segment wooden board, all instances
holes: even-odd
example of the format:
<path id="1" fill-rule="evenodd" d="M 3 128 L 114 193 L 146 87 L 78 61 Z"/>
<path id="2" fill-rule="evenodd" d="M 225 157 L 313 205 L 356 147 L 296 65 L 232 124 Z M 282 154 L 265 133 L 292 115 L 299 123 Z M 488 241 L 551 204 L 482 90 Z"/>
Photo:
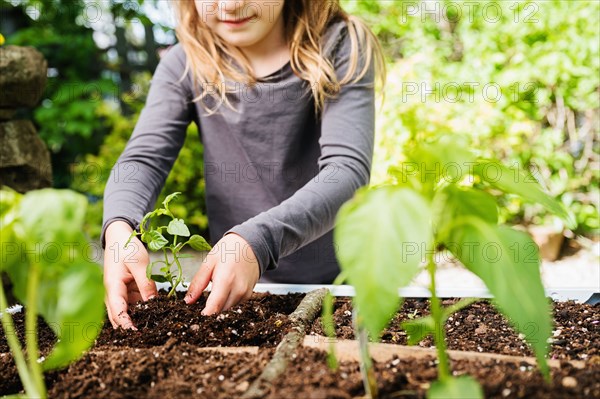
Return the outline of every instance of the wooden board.
<path id="1" fill-rule="evenodd" d="M 406 346 L 393 344 L 379 343 L 370 343 L 369 346 L 370 355 L 375 361 L 384 362 L 391 360 L 396 356 L 400 358 L 413 357 L 417 358 L 428 357 L 437 357 L 435 348 L 425 348 L 414 346 Z M 513 356 L 490 353 L 483 353 L 468 351 L 463 351 L 449 350 L 448 354 L 451 359 L 458 360 L 496 361 L 518 363 L 527 363 L 533 365 L 537 364 L 536 359 L 532 357 Z M 336 357 L 341 361 L 359 361 L 358 341 L 350 340 L 335 339 L 334 343 L 336 351 Z M 304 339 L 303 346 L 329 351 L 331 339 L 318 335 L 307 335 Z M 576 367 L 582 369 L 585 365 L 584 361 L 571 360 L 567 362 Z M 549 359 L 548 363 L 550 367 L 560 368 L 561 361 Z"/>

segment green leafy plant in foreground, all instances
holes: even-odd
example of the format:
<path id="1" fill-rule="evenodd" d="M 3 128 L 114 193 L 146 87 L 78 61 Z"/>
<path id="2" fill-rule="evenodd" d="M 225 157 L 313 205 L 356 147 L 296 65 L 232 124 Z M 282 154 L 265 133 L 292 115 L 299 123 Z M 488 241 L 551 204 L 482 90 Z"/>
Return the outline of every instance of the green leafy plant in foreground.
<path id="1" fill-rule="evenodd" d="M 33 191 L 23 195 L 3 188 L 0 192 L 0 233 L 1 253 L 0 272 L 6 272 L 13 286 L 13 295 L 26 307 L 25 320 L 25 352 L 19 341 L 11 314 L 7 310 L 7 301 L 4 287 L 0 283 L 0 307 L 2 326 L 11 351 L 25 392 L 25 398 L 47 398 L 43 372 L 63 367 L 77 359 L 92 346 L 103 325 L 104 319 L 104 291 L 100 266 L 90 261 L 89 246 L 82 232 L 87 201 L 85 197 L 72 191 L 48 189 Z M 41 315 L 57 337 L 57 342 L 45 359 L 40 357 L 37 332 L 37 317 Z"/>
<path id="2" fill-rule="evenodd" d="M 186 256 L 179 253 L 187 245 L 198 251 L 208 251 L 212 248 L 201 235 L 190 235 L 190 231 L 182 219 L 176 218 L 170 210 L 169 203 L 181 193 L 178 192 L 168 195 L 162 203 L 163 207 L 147 213 L 141 221 L 139 232 L 133 231 L 129 239 L 125 245 L 125 249 L 128 246 L 132 238 L 136 236 L 141 236 L 141 241 L 147 244 L 149 249 L 154 252 L 162 251 L 164 255 L 164 260 L 159 260 L 149 263 L 146 270 L 147 277 L 157 282 L 166 282 L 170 284 L 171 288 L 168 294 L 169 297 L 175 295 L 176 289 L 179 284 L 183 284 L 183 272 L 180 260 Z M 172 219 L 166 226 L 149 227 L 151 219 L 162 215 L 166 215 Z M 156 263 L 164 265 L 160 268 L 161 274 L 153 274 L 153 267 Z M 164 235 L 165 230 L 172 238 L 171 243 Z M 188 240 L 178 242 L 180 237 L 184 237 Z M 172 272 L 173 266 L 176 266 L 177 272 Z M 170 251 L 172 259 L 168 256 Z"/>
<path id="3" fill-rule="evenodd" d="M 431 316 L 406 322 L 401 325 L 407 331 L 409 344 L 415 344 L 432 334 L 437 350 L 439 380 L 432 384 L 428 392 L 430 398 L 453 398 L 482 397 L 481 387 L 470 376 L 452 377 L 446 350 L 444 324 L 451 314 L 472 303 L 473 299 L 465 299 L 452 306 L 444 308 L 436 294 L 436 266 L 435 255 L 444 251 L 453 255 L 472 272 L 481 278 L 493 295 L 493 304 L 508 318 L 515 329 L 523 334 L 535 352 L 541 372 L 548 378 L 549 372 L 546 360 L 547 342 L 551 332 L 551 313 L 539 272 L 540 261 L 536 245 L 526 233 L 498 224 L 498 206 L 495 194 L 505 193 L 518 195 L 527 200 L 538 203 L 560 216 L 571 226 L 575 223 L 569 212 L 544 192 L 533 176 L 518 170 L 507 168 L 495 160 L 479 159 L 463 145 L 444 139 L 431 142 L 418 142 L 414 139 L 406 146 L 406 162 L 390 170 L 395 179 L 395 184 L 369 189 L 362 189 L 342 207 L 337 217 L 334 238 L 343 275 L 355 289 L 354 306 L 357 311 L 356 326 L 364 363 L 369 361 L 366 332 L 377 339 L 401 303 L 397 288 L 408 285 L 424 263 L 430 278 Z M 377 397 L 376 382 L 368 364 L 362 364 L 366 370 L 363 374 L 366 393 Z"/>

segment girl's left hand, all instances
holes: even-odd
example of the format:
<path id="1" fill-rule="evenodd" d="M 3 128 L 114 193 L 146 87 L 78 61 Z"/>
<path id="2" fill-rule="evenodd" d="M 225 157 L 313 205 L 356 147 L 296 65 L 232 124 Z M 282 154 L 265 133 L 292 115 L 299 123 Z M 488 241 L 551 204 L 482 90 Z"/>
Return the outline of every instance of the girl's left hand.
<path id="1" fill-rule="evenodd" d="M 229 233 L 220 239 L 205 258 L 190 285 L 184 300 L 188 304 L 195 303 L 212 280 L 212 289 L 202 313 L 204 315 L 211 315 L 230 308 L 240 302 L 248 299 L 252 295 L 253 289 L 259 278 L 259 265 L 256 257 L 251 247 L 245 239 L 234 233 Z"/>

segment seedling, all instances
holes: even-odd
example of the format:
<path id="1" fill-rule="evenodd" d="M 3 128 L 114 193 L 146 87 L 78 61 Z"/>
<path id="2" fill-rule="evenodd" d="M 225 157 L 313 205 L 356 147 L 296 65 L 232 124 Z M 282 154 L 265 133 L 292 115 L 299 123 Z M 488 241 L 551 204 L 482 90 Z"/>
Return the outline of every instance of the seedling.
<path id="1" fill-rule="evenodd" d="M 413 312 L 408 314 L 407 317 L 412 320 L 416 319 L 416 318 L 418 311 L 416 308 Z"/>
<path id="2" fill-rule="evenodd" d="M 125 249 L 128 246 L 132 238 L 136 236 L 141 236 L 141 241 L 147 244 L 149 249 L 155 252 L 162 251 L 164 255 L 164 260 L 159 260 L 152 262 L 147 266 L 146 273 L 147 277 L 157 282 L 166 282 L 170 284 L 170 290 L 167 297 L 175 296 L 176 288 L 180 285 L 185 286 L 183 282 L 183 272 L 180 260 L 187 257 L 179 252 L 187 245 L 198 251 L 208 251 L 212 248 L 201 235 L 190 235 L 190 231 L 184 221 L 175 217 L 169 209 L 169 203 L 181 193 L 177 192 L 166 197 L 162 204 L 164 206 L 147 213 L 141 221 L 139 233 L 134 230 L 125 245 Z M 151 221 L 161 215 L 165 215 L 171 218 L 170 224 L 156 227 L 149 226 Z M 153 267 L 156 263 L 164 265 L 159 269 L 162 274 L 153 274 Z M 172 238 L 170 242 L 163 234 L 165 230 Z M 181 237 L 187 238 L 187 240 L 178 242 Z M 173 272 L 174 265 L 177 271 Z"/>
<path id="3" fill-rule="evenodd" d="M 409 344 L 415 344 L 432 334 L 437 349 L 439 380 L 432 384 L 428 394 L 430 398 L 482 397 L 481 387 L 469 376 L 456 378 L 452 376 L 446 351 L 444 323 L 452 313 L 472 303 L 474 299 L 466 299 L 444 309 L 436 293 L 436 264 L 434 255 L 442 250 L 449 251 L 471 271 L 480 277 L 494 296 L 493 303 L 510 321 L 515 329 L 525 335 L 525 339 L 534 349 L 541 372 L 548 378 L 549 372 L 546 360 L 547 342 L 551 332 L 551 314 L 540 276 L 538 248 L 527 234 L 499 224 L 496 193 L 515 194 L 542 205 L 563 218 L 571 228 L 575 222 L 567 210 L 543 191 L 534 177 L 519 170 L 508 168 L 493 160 L 479 159 L 463 145 L 444 139 L 433 142 L 419 142 L 413 138 L 406 147 L 406 163 L 390 170 L 396 183 L 371 189 L 362 188 L 338 213 L 334 235 L 338 257 L 343 273 L 355 288 L 354 307 L 358 311 L 357 328 L 363 359 L 369 359 L 364 329 L 374 338 L 378 337 L 400 305 L 398 288 L 408 285 L 423 264 L 430 275 L 431 315 L 401 324 L 408 334 Z M 376 397 L 376 388 L 369 365 L 363 363 L 366 391 Z"/>
<path id="4" fill-rule="evenodd" d="M 11 314 L 6 310 L 8 305 L 3 287 L 0 283 L 0 310 L 3 329 L 12 354 L 27 398 L 47 398 L 43 372 L 63 367 L 77 359 L 91 347 L 102 328 L 104 319 L 104 291 L 100 266 L 89 261 L 89 246 L 82 232 L 87 201 L 84 196 L 67 190 L 48 189 L 30 192 L 24 195 L 3 188 L 0 192 L 0 232 L 1 254 L 0 272 L 6 272 L 12 283 L 15 297 L 26 306 L 25 323 L 25 353 L 18 338 Z M 37 317 L 41 315 L 57 337 L 57 342 L 45 359 L 41 358 L 38 346 Z"/>

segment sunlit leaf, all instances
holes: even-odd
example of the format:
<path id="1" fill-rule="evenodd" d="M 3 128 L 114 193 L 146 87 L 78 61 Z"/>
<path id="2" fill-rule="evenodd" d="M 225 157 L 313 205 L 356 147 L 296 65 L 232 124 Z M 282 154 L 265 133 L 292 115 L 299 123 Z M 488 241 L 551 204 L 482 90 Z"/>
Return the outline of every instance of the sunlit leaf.
<path id="1" fill-rule="evenodd" d="M 434 215 L 433 220 L 436 230 L 436 240 L 442 243 L 447 239 L 453 227 L 455 221 L 464 216 L 470 215 L 479 217 L 489 223 L 494 224 L 498 223 L 498 211 L 496 199 L 491 195 L 483 191 L 470 188 L 460 188 L 455 185 L 449 185 L 436 192 L 432 206 Z"/>
<path id="2" fill-rule="evenodd" d="M 171 212 L 169 210 L 169 203 L 173 200 L 177 198 L 181 193 L 182 192 L 175 192 L 167 196 L 163 202 L 163 206 L 167 212 Z"/>
<path id="3" fill-rule="evenodd" d="M 11 269 L 18 266 L 23 257 L 22 248 L 14 233 L 14 226 L 17 215 L 16 209 L 21 200 L 22 196 L 14 191 L 3 188 L 0 192 L 0 271 Z"/>
<path id="4" fill-rule="evenodd" d="M 410 187 L 430 198 L 436 186 L 441 183 L 458 183 L 469 173 L 475 160 L 475 156 L 468 148 L 464 141 L 457 137 L 443 136 L 436 140 L 427 142 L 409 141 L 406 146 L 405 154 L 407 159 L 397 166 L 390 168 L 390 173 L 396 177 L 397 182 L 401 185 Z"/>
<path id="5" fill-rule="evenodd" d="M 417 319 L 405 321 L 401 325 L 402 329 L 406 331 L 407 335 L 407 341 L 408 345 L 415 345 L 430 335 L 434 335 L 434 333 L 441 334 L 441 331 L 435 331 L 435 322 L 431 315 Z M 478 299 L 474 298 L 465 298 L 452 305 L 443 308 L 441 318 L 441 324 L 444 324 L 452 314 L 470 305 Z"/>
<path id="6" fill-rule="evenodd" d="M 482 389 L 478 382 L 469 376 L 461 376 L 459 377 L 452 377 L 436 381 L 432 383 L 430 388 L 427 393 L 427 399 L 479 399 L 484 397 Z"/>
<path id="7" fill-rule="evenodd" d="M 514 168 L 509 168 L 496 161 L 488 160 L 479 160 L 474 168 L 474 173 L 478 175 L 482 180 L 499 189 L 507 193 L 519 195 L 524 199 L 528 201 L 540 204 L 550 211 L 563 219 L 569 228 L 573 228 L 577 225 L 574 216 L 565 208 L 563 204 L 557 201 L 544 191 L 534 176 Z"/>
<path id="8" fill-rule="evenodd" d="M 159 264 L 165 264 L 166 262 L 162 260 L 158 260 L 148 264 L 146 267 L 146 277 L 149 279 L 151 279 L 154 266 L 154 265 Z"/>
<path id="9" fill-rule="evenodd" d="M 87 200 L 83 195 L 67 190 L 44 189 L 32 191 L 23 196 L 18 212 L 19 223 L 23 228 L 22 234 L 26 235 L 23 239 L 31 243 L 59 243 L 78 242 L 81 237 L 81 229 L 84 223 Z"/>
<path id="10" fill-rule="evenodd" d="M 475 154 L 470 150 L 465 139 L 459 136 L 444 135 L 433 141 L 427 142 L 422 142 L 410 149 L 409 156 L 412 161 L 420 167 L 422 177 L 426 178 L 430 177 L 436 181 L 443 181 L 449 183 L 459 183 L 463 177 L 469 173 L 476 158 Z"/>
<path id="11" fill-rule="evenodd" d="M 190 236 L 190 232 L 188 228 L 182 219 L 178 219 L 176 218 L 172 220 L 171 220 L 167 228 L 167 232 L 172 235 L 175 235 L 184 237 L 188 237 Z"/>
<path id="12" fill-rule="evenodd" d="M 198 235 L 192 235 L 188 241 L 187 242 L 192 248 L 198 251 L 208 251 L 212 248 L 208 242 L 202 236 Z"/>
<path id="13" fill-rule="evenodd" d="M 2 256 L 8 259 L 4 265 L 13 285 L 13 293 L 22 303 L 26 304 L 26 294 L 29 272 L 33 261 L 41 270 L 42 280 L 52 279 L 64 272 L 73 261 L 82 258 L 88 245 L 82 232 L 82 228 L 87 205 L 87 201 L 84 196 L 69 190 L 44 189 L 31 191 L 24 195 L 18 205 L 3 218 L 12 218 L 12 233 L 3 238 L 3 245 Z M 43 307 L 47 302 L 41 299 L 37 302 Z M 11 243 L 5 243 L 4 239 L 10 239 Z"/>
<path id="14" fill-rule="evenodd" d="M 407 345 L 414 345 L 418 343 L 428 336 L 434 334 L 435 330 L 435 324 L 433 318 L 430 316 L 419 318 L 420 319 L 406 321 L 401 324 L 402 329 L 406 331 L 407 335 Z"/>
<path id="15" fill-rule="evenodd" d="M 163 248 L 167 243 L 168 245 L 168 240 L 159 232 L 155 230 L 152 230 L 147 233 L 145 237 L 145 241 L 148 245 L 149 249 L 153 251 L 158 251 Z"/>
<path id="16" fill-rule="evenodd" d="M 453 230 L 450 248 L 456 257 L 470 270 L 481 278 L 494 296 L 494 302 L 501 312 L 507 316 L 517 331 L 521 332 L 535 351 L 540 369 L 547 375 L 548 371 L 545 355 L 547 354 L 547 340 L 550 336 L 552 323 L 549 303 L 546 297 L 540 274 L 540 260 L 537 247 L 528 234 L 506 227 L 487 224 L 483 220 L 472 217 L 465 219 L 463 224 Z"/>
<path id="17" fill-rule="evenodd" d="M 41 312 L 48 324 L 57 336 L 58 342 L 46 359 L 43 364 L 43 369 L 48 370 L 63 367 L 78 358 L 93 345 L 104 324 L 104 292 L 101 269 L 97 265 L 83 261 L 79 261 L 74 263 L 54 281 L 44 280 L 40 282 L 41 288 L 45 285 L 51 285 L 56 287 L 53 305 L 45 307 L 52 312 Z"/>
<path id="18" fill-rule="evenodd" d="M 428 202 L 416 192 L 405 188 L 382 187 L 371 191 L 360 190 L 355 197 L 342 207 L 337 217 L 334 239 L 340 265 L 349 283 L 357 289 L 354 301 L 360 313 L 360 317 L 373 339 L 377 338 L 399 306 L 398 288 L 407 285 L 416 274 L 423 256 L 422 250 L 431 242 L 430 211 Z"/>

